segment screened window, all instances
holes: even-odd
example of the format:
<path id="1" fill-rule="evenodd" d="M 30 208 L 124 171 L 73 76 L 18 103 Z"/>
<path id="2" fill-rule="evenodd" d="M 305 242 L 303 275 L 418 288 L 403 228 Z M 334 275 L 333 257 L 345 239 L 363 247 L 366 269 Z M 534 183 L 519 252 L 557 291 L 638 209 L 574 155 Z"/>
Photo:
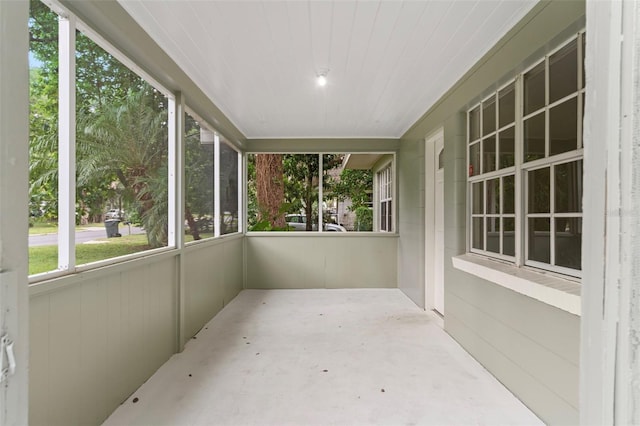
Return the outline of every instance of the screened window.
<path id="1" fill-rule="evenodd" d="M 388 163 L 394 156 L 390 153 L 325 153 L 319 154 L 261 153 L 247 155 L 247 181 L 248 207 L 247 218 L 249 231 L 363 232 L 380 231 L 379 223 L 376 223 L 377 212 L 373 200 L 378 181 L 374 179 L 380 163 Z M 389 214 L 385 216 L 385 223 L 392 229 L 393 215 Z M 389 207 L 392 203 L 387 199 Z"/>
<path id="2" fill-rule="evenodd" d="M 240 154 L 230 145 L 222 141 L 219 145 L 220 167 L 219 180 L 220 224 L 220 234 L 223 235 L 238 232 L 239 230 L 239 174 L 239 169 Z"/>
<path id="3" fill-rule="evenodd" d="M 194 113 L 187 113 L 185 123 L 185 241 L 189 242 L 214 237 L 215 193 L 214 183 L 215 179 L 214 173 L 215 151 L 214 130 L 201 119 L 196 118 Z"/>
<path id="4" fill-rule="evenodd" d="M 582 208 L 582 115 L 584 99 L 583 55 L 584 47 L 584 32 L 563 45 L 526 71 L 517 79 L 499 90 L 468 111 L 467 117 L 470 217 L 469 247 L 471 251 L 511 261 L 518 265 L 527 265 L 580 277 L 581 261 Z"/>
<path id="5" fill-rule="evenodd" d="M 30 275 L 48 272 L 72 272 L 79 266 L 168 245 L 168 99 L 163 92 L 135 73 L 114 56 L 118 53 L 78 21 L 59 16 L 42 3 L 33 1 L 31 5 L 29 22 L 31 83 L 30 176 L 33 233 L 29 236 Z"/>

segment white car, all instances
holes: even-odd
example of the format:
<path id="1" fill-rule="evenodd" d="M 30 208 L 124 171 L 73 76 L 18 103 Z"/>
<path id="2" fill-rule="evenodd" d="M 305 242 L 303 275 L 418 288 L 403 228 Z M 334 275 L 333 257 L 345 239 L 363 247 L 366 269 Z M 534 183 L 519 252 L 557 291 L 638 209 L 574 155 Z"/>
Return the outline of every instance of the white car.
<path id="1" fill-rule="evenodd" d="M 296 231 L 306 231 L 306 216 L 301 214 L 289 214 L 285 216 L 288 227 Z M 347 232 L 346 228 L 340 225 L 331 223 L 324 223 L 323 226 L 323 231 L 328 232 Z M 317 224 L 313 224 L 312 228 L 313 232 L 317 230 Z"/>

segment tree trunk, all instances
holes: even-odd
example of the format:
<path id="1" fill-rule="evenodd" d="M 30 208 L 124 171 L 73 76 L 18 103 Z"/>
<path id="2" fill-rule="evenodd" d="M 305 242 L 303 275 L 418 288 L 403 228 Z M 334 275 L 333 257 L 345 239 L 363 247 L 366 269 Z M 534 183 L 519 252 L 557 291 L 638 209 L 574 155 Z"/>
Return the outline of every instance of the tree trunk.
<path id="1" fill-rule="evenodd" d="M 199 232 L 198 224 L 195 220 L 189 208 L 187 206 L 185 209 L 185 219 L 186 219 L 192 236 L 194 241 L 202 239 L 201 238 Z"/>
<path id="2" fill-rule="evenodd" d="M 256 154 L 256 182 L 257 198 L 259 210 L 259 220 L 268 220 L 273 228 L 286 228 L 284 213 L 280 211 L 284 201 L 283 162 L 282 154 Z"/>
<path id="3" fill-rule="evenodd" d="M 305 201 L 306 231 L 313 231 L 313 203 L 314 199 L 313 194 L 313 177 L 311 167 L 307 166 L 308 171 L 305 180 L 305 191 L 304 195 Z"/>

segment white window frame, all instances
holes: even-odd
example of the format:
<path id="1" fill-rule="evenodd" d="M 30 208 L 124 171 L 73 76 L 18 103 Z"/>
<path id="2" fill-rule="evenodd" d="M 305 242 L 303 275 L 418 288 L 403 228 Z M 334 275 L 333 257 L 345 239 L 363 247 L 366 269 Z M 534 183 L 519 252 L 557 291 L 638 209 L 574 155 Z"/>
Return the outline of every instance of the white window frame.
<path id="1" fill-rule="evenodd" d="M 167 185 L 175 185 L 180 182 L 175 178 L 178 168 L 176 162 L 171 160 L 177 154 L 171 151 L 177 148 L 176 132 L 171 131 L 176 128 L 177 113 L 180 109 L 176 102 L 176 96 L 145 72 L 126 56 L 56 1 L 45 4 L 60 17 L 58 31 L 60 67 L 58 76 L 59 94 L 59 125 L 58 133 L 59 143 L 58 160 L 59 186 L 58 202 L 60 206 L 58 228 L 58 268 L 51 271 L 30 275 L 28 279 L 30 284 L 74 273 L 123 262 L 176 248 L 176 239 L 171 237 L 170 229 L 168 246 L 114 258 L 110 258 L 77 266 L 75 255 L 75 195 L 76 191 L 75 168 L 76 149 L 75 136 L 76 120 L 75 113 L 76 107 L 75 62 L 76 42 L 75 31 L 78 30 L 169 99 L 168 100 L 168 147 L 170 159 L 168 163 L 168 174 L 171 178 Z M 180 214 L 176 210 L 178 191 L 168 187 L 168 221 Z"/>
<path id="2" fill-rule="evenodd" d="M 380 220 L 378 207 L 380 203 L 379 201 L 380 191 L 378 183 L 378 173 L 385 168 L 391 168 L 391 200 L 395 198 L 396 189 L 395 184 L 396 179 L 395 172 L 396 153 L 392 151 L 367 151 L 355 150 L 339 151 L 335 150 L 327 151 L 305 151 L 279 150 L 277 151 L 255 151 L 245 152 L 241 160 L 243 165 L 242 174 L 244 175 L 242 192 L 243 192 L 242 206 L 244 206 L 243 213 L 243 229 L 245 234 L 273 234 L 278 232 L 282 235 L 300 236 L 303 235 L 317 235 L 323 233 L 327 235 L 345 237 L 349 235 L 359 235 L 364 234 L 369 235 L 395 233 L 397 220 L 397 208 L 392 201 L 392 231 L 384 231 L 380 230 Z M 293 154 L 319 155 L 320 158 L 318 194 L 318 201 L 319 205 L 323 205 L 323 194 L 324 190 L 322 177 L 324 164 L 323 159 L 324 155 L 331 154 L 376 154 L 389 155 L 392 157 L 387 162 L 383 163 L 381 168 L 378 167 L 372 168 L 373 178 L 372 188 L 373 196 L 372 206 L 373 210 L 373 221 L 374 227 L 372 231 L 330 232 L 323 231 L 324 226 L 324 222 L 321 211 L 318 215 L 318 220 L 320 224 L 319 229 L 313 232 L 300 233 L 285 231 L 250 231 L 248 224 L 248 184 L 249 180 L 248 173 L 248 155 L 279 154 L 285 155 Z"/>
<path id="3" fill-rule="evenodd" d="M 378 219 L 377 224 L 378 232 L 386 232 L 391 233 L 395 232 L 395 207 L 393 192 L 394 194 L 393 186 L 395 181 L 393 171 L 393 164 L 389 163 L 376 173 L 376 178 L 378 182 L 378 193 L 379 195 L 377 204 L 378 212 Z M 381 213 L 383 204 L 386 204 L 387 219 L 388 219 L 391 214 L 391 221 L 387 220 L 384 227 L 383 230 L 383 218 Z"/>
<path id="4" fill-rule="evenodd" d="M 186 111 L 198 124 L 200 128 L 212 133 L 213 139 L 212 145 L 214 146 L 213 155 L 214 162 L 213 167 L 214 185 L 214 209 L 213 213 L 214 219 L 214 235 L 210 237 L 205 238 L 195 241 L 190 241 L 184 244 L 190 246 L 205 242 L 218 238 L 242 233 L 242 209 L 243 203 L 242 198 L 243 194 L 242 187 L 243 177 L 242 168 L 242 153 L 233 144 L 226 142 L 225 137 L 221 134 L 203 118 L 187 105 Z M 238 171 L 237 175 L 238 183 L 238 231 L 227 234 L 221 234 L 221 222 L 222 220 L 220 198 L 220 147 L 222 143 L 235 151 L 237 155 Z M 185 175 L 189 172 L 185 165 Z"/>
<path id="5" fill-rule="evenodd" d="M 527 68 L 514 79 L 508 82 L 467 110 L 466 127 L 467 164 L 471 164 L 471 146 L 478 144 L 480 151 L 480 173 L 467 177 L 467 252 L 506 261 L 518 267 L 530 267 L 558 274 L 570 279 L 579 279 L 583 276 L 581 270 L 555 265 L 555 225 L 554 218 L 582 218 L 582 212 L 568 213 L 554 213 L 555 191 L 554 183 L 556 166 L 583 159 L 582 123 L 584 118 L 579 113 L 583 107 L 585 89 L 583 79 L 584 55 L 582 42 L 586 32 L 582 30 L 550 52 L 543 58 Z M 549 58 L 554 54 L 576 40 L 578 61 L 577 78 L 577 90 L 549 104 Z M 577 149 L 550 156 L 549 112 L 552 108 L 577 98 Z M 490 137 L 496 137 L 496 161 L 499 168 L 499 146 L 496 135 L 512 126 L 515 127 L 514 166 L 489 172 L 483 174 L 483 162 L 482 141 Z M 528 194 L 528 172 L 548 167 L 550 171 L 550 213 L 531 213 L 527 212 Z M 501 217 L 500 232 L 504 232 L 502 217 L 515 218 L 515 256 L 503 255 L 503 235 L 500 241 L 500 254 L 486 250 L 486 226 L 488 217 Z M 528 227 L 528 218 L 550 218 L 550 263 L 545 263 L 528 259 L 529 242 Z M 500 203 L 502 211 L 504 203 L 502 178 L 514 175 L 515 186 L 514 214 L 487 214 L 486 209 L 487 182 L 500 177 Z M 539 114 L 545 114 L 545 157 L 524 163 L 524 121 Z M 545 63 L 545 84 L 544 105 L 524 117 L 523 86 L 524 75 L 541 63 Z M 499 92 L 514 83 L 515 97 L 515 123 L 499 128 Z M 496 130 L 484 136 L 482 135 L 483 103 L 495 97 Z M 482 213 L 473 214 L 472 185 L 480 182 L 483 186 L 483 200 Z M 473 218 L 483 217 L 483 249 L 473 247 Z M 480 109 L 478 116 L 480 131 L 478 138 L 471 140 L 469 116 L 476 108 Z"/>

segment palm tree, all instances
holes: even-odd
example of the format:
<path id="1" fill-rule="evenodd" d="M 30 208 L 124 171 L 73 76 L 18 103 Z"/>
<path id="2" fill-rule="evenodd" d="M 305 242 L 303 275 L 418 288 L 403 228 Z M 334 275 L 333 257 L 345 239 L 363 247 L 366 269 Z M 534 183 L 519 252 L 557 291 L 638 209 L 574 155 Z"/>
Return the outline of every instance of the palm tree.
<path id="1" fill-rule="evenodd" d="M 80 112 L 78 116 L 77 152 L 77 178 L 78 186 L 89 184 L 97 181 L 110 182 L 114 176 L 124 186 L 124 191 L 134 203 L 147 234 L 150 247 L 159 247 L 167 244 L 167 171 L 168 141 L 166 105 L 165 99 L 149 86 L 136 92 L 130 91 L 126 97 L 118 102 Z"/>

